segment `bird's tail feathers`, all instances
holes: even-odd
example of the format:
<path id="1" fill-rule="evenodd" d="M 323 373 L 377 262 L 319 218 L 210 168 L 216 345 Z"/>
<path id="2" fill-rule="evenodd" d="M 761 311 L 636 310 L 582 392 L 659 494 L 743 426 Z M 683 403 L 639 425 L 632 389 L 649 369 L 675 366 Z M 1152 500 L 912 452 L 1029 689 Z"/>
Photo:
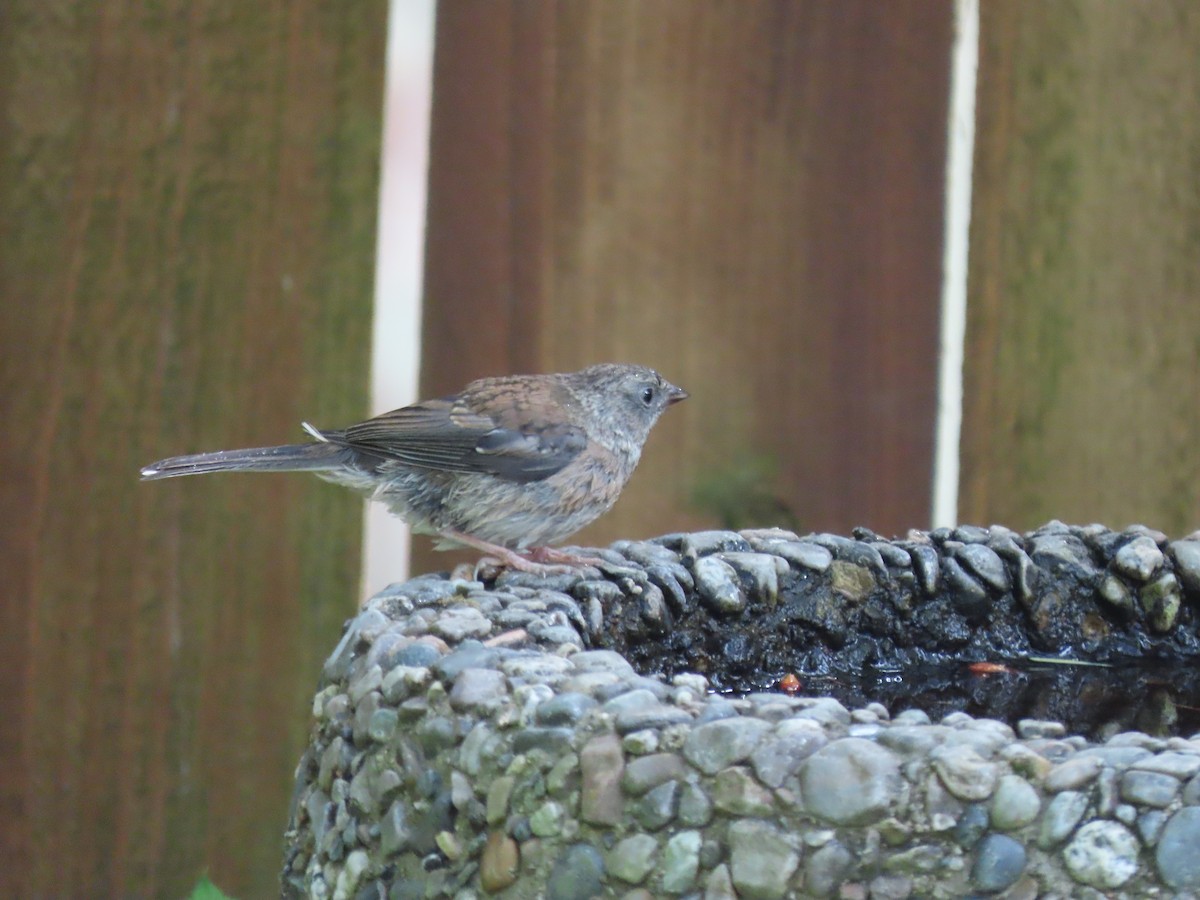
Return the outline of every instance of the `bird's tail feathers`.
<path id="1" fill-rule="evenodd" d="M 346 448 L 323 439 L 324 442 L 220 451 L 174 457 L 155 462 L 141 469 L 142 481 L 189 475 L 231 471 L 315 471 L 337 468 L 345 462 Z"/>

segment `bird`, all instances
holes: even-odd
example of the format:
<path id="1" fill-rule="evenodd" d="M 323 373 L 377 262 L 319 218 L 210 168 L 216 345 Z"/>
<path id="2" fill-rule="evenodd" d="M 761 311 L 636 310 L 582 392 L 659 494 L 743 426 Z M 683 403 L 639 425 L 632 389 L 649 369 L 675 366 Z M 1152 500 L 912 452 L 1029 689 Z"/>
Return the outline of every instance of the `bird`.
<path id="1" fill-rule="evenodd" d="M 635 469 L 650 431 L 666 408 L 689 396 L 654 370 L 640 365 L 602 363 L 569 373 L 498 376 L 474 380 L 456 394 L 399 408 L 339 430 L 325 430 L 301 423 L 311 442 L 173 456 L 143 467 L 142 481 L 228 471 L 308 471 L 383 503 L 416 532 L 433 536 L 438 549 L 469 547 L 488 555 L 481 561 L 546 576 L 598 561 L 552 548 L 612 508 Z"/>

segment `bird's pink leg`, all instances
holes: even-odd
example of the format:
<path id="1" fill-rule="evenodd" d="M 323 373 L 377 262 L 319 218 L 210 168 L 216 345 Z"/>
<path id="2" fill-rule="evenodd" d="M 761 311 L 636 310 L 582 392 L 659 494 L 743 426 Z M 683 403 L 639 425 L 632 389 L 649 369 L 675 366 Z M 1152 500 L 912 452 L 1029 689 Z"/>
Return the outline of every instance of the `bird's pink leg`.
<path id="1" fill-rule="evenodd" d="M 530 560 L 540 563 L 555 563 L 577 568 L 581 566 L 601 566 L 610 564 L 605 560 L 598 557 L 575 554 L 563 551 L 547 546 L 532 547 L 528 552 Z"/>
<path id="2" fill-rule="evenodd" d="M 445 538 L 483 552 L 500 564 L 516 570 L 544 576 L 571 572 L 574 568 L 564 561 L 557 565 L 547 564 L 549 560 L 534 560 L 508 548 L 479 539 L 457 531 L 448 530 L 440 533 Z M 568 554 L 561 554 L 564 558 Z"/>

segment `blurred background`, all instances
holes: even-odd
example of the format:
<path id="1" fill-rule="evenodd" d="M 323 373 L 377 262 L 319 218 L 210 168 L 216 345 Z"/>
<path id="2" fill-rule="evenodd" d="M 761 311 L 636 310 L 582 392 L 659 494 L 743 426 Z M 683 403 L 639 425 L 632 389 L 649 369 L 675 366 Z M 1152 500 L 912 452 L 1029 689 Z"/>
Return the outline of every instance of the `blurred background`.
<path id="1" fill-rule="evenodd" d="M 614 511 L 578 538 L 585 543 L 697 528 L 778 524 L 803 531 L 869 527 L 885 535 L 956 521 L 1030 528 L 1050 518 L 1122 526 L 1138 520 L 1177 536 L 1197 528 L 1200 352 L 1200 8 L 1189 2 L 965 0 L 578 0 L 395 0 L 351 4 L 9 0 L 0 11 L 0 558 L 5 594 L 0 613 L 0 894 L 17 897 L 185 896 L 203 872 L 234 897 L 274 896 L 293 769 L 304 743 L 321 664 L 363 594 L 455 560 L 372 521 L 364 543 L 362 503 L 348 492 L 304 476 L 242 476 L 139 485 L 138 467 L 172 453 L 292 441 L 302 420 L 335 427 L 496 373 L 569 370 L 604 359 L 651 364 L 693 394 L 656 427 L 638 473 Z"/>

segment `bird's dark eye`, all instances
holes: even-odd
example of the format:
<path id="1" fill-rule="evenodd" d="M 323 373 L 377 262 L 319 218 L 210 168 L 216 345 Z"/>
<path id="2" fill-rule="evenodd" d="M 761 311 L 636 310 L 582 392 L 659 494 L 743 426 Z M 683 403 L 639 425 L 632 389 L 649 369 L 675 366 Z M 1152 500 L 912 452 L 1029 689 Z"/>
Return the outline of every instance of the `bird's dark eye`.
<path id="1" fill-rule="evenodd" d="M 646 406 L 651 406 L 656 394 L 654 387 L 647 387 L 642 390 L 641 399 Z"/>

